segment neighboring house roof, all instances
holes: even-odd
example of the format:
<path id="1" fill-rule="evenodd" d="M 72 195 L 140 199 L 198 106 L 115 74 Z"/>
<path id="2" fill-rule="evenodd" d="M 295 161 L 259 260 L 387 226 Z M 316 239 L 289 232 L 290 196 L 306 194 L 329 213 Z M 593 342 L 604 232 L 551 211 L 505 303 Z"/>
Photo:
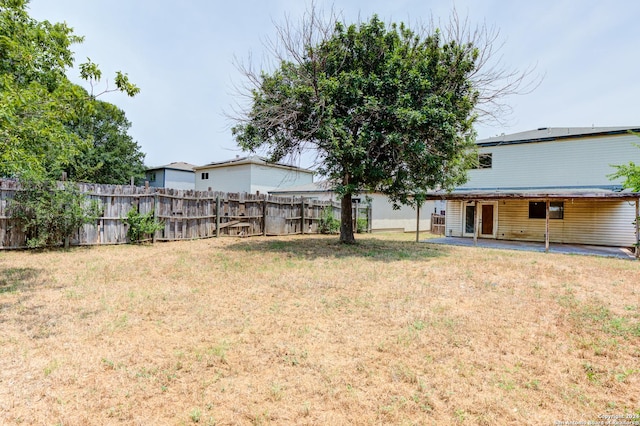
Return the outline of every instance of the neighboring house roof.
<path id="1" fill-rule="evenodd" d="M 173 162 L 167 165 L 166 165 L 149 168 L 148 167 L 147 171 L 150 171 L 166 169 L 182 171 L 186 171 L 193 172 L 196 167 L 195 165 L 183 162 Z"/>
<path id="2" fill-rule="evenodd" d="M 618 127 L 573 127 L 551 128 L 544 127 L 533 130 L 506 135 L 504 134 L 497 136 L 475 141 L 478 146 L 490 146 L 552 141 L 562 139 L 604 136 L 629 133 L 629 131 L 636 132 L 640 132 L 640 126 L 622 126 Z"/>
<path id="3" fill-rule="evenodd" d="M 194 168 L 196 170 L 210 169 L 241 165 L 252 164 L 262 165 L 290 170 L 293 170 L 310 173 L 314 171 L 296 166 L 281 163 L 269 162 L 266 158 L 255 155 L 249 155 L 251 156 L 241 157 L 237 156 L 236 158 L 230 160 L 219 162 L 213 162 L 203 166 L 199 166 Z"/>

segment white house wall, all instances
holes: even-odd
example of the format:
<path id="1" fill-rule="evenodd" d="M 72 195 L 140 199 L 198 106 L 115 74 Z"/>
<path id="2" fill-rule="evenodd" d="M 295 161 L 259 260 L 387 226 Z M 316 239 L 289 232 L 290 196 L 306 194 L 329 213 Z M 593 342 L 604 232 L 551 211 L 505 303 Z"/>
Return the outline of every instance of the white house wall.
<path id="1" fill-rule="evenodd" d="M 573 139 L 484 147 L 479 147 L 479 153 L 492 153 L 492 168 L 471 170 L 468 174 L 469 180 L 461 189 L 534 188 L 555 188 L 590 187 L 606 185 L 620 184 L 621 180 L 613 181 L 607 177 L 616 170 L 611 166 L 632 161 L 640 163 L 640 150 L 635 144 L 640 143 L 640 138 L 633 135 L 597 136 L 587 139 Z"/>
<path id="2" fill-rule="evenodd" d="M 635 204 L 627 201 L 574 199 L 564 201 L 564 219 L 549 219 L 549 238 L 551 243 L 563 243 L 631 247 L 635 242 L 635 227 L 633 223 L 635 214 Z M 498 218 L 497 239 L 545 242 L 545 219 L 529 219 L 529 200 L 499 200 L 498 205 Z M 462 236 L 463 226 L 463 201 L 448 201 L 446 213 L 447 235 L 458 237 Z"/>
<path id="3" fill-rule="evenodd" d="M 248 191 L 253 193 L 257 192 L 266 193 L 270 190 L 278 190 L 300 185 L 308 184 L 313 182 L 313 177 L 312 173 L 301 172 L 282 168 L 252 164 L 250 171 L 251 175 L 250 184 Z"/>
<path id="4" fill-rule="evenodd" d="M 234 166 L 205 169 L 198 169 L 196 173 L 196 190 L 208 190 L 210 187 L 213 191 L 230 192 L 236 193 L 239 192 L 252 192 L 251 187 L 251 164 L 243 164 Z M 208 173 L 208 179 L 202 179 L 203 173 Z"/>
<path id="5" fill-rule="evenodd" d="M 403 206 L 398 210 L 394 210 L 391 204 L 386 196 L 379 194 L 370 194 L 372 201 L 372 232 L 388 231 L 415 232 L 416 228 L 417 214 L 416 210 L 408 206 Z M 421 208 L 420 230 L 425 231 L 430 230 L 431 220 L 431 214 L 435 210 L 435 201 L 427 201 Z"/>
<path id="6" fill-rule="evenodd" d="M 169 169 L 165 169 L 164 176 L 164 187 L 169 188 L 187 190 L 193 190 L 195 187 L 195 177 L 193 172 L 176 170 Z"/>
<path id="7" fill-rule="evenodd" d="M 237 193 L 241 192 L 254 193 L 258 192 L 262 193 L 266 193 L 270 190 L 274 190 L 283 189 L 287 187 L 312 183 L 314 174 L 310 173 L 299 172 L 292 170 L 270 166 L 264 166 L 256 164 L 246 163 L 245 164 L 231 165 L 222 167 L 202 168 L 198 169 L 196 173 L 196 190 L 207 190 L 210 188 L 215 191 Z M 203 173 L 208 173 L 208 179 L 203 179 Z"/>

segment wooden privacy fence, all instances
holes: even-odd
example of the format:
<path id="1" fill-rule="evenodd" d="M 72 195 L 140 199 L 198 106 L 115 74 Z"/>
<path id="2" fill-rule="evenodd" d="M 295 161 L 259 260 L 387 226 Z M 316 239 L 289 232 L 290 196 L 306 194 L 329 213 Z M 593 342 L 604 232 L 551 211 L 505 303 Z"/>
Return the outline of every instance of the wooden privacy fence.
<path id="1" fill-rule="evenodd" d="M 431 215 L 431 232 L 432 234 L 441 235 L 445 235 L 445 226 L 446 228 L 445 221 L 445 215 L 440 215 L 433 213 Z"/>
<path id="2" fill-rule="evenodd" d="M 130 209 L 135 208 L 142 214 L 152 213 L 157 221 L 163 224 L 163 228 L 148 238 L 153 241 L 171 241 L 226 236 L 258 236 L 320 233 L 319 224 L 324 211 L 330 206 L 334 217 L 339 219 L 341 209 L 339 203 L 294 197 L 274 197 L 262 194 L 232 193 L 114 185 L 89 184 L 79 183 L 79 188 L 89 199 L 96 200 L 101 207 L 102 215 L 94 223 L 83 225 L 71 239 L 71 245 L 94 245 L 127 243 L 127 225 L 125 220 Z M 15 219 L 8 216 L 8 206 L 15 193 L 21 190 L 20 182 L 14 180 L 0 179 L 0 249 L 26 248 L 26 237 Z M 365 218 L 370 225 L 370 206 L 355 206 L 353 214 L 355 231 L 357 218 Z"/>

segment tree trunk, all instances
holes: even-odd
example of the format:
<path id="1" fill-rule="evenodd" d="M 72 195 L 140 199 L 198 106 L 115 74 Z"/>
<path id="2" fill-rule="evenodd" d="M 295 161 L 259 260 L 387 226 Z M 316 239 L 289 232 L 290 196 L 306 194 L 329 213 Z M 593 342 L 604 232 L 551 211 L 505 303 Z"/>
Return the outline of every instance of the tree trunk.
<path id="1" fill-rule="evenodd" d="M 341 215 L 340 238 L 340 243 L 351 244 L 355 243 L 354 232 L 353 228 L 352 215 L 352 197 L 350 193 L 343 195 L 341 202 Z"/>

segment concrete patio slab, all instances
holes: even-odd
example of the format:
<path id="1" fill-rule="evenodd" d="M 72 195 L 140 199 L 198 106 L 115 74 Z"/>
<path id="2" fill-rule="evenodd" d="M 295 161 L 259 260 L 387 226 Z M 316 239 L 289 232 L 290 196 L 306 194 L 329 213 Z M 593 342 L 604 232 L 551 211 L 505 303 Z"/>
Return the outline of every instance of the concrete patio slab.
<path id="1" fill-rule="evenodd" d="M 599 246 L 551 243 L 549 249 L 549 253 L 555 253 L 620 258 L 634 260 L 636 259 L 634 254 L 629 248 Z M 477 239 L 477 247 L 511 250 L 531 251 L 536 252 L 545 252 L 545 243 L 500 240 L 490 239 Z M 421 242 L 431 244 L 439 244 L 474 247 L 474 238 L 448 237 L 433 238 L 421 240 Z"/>

